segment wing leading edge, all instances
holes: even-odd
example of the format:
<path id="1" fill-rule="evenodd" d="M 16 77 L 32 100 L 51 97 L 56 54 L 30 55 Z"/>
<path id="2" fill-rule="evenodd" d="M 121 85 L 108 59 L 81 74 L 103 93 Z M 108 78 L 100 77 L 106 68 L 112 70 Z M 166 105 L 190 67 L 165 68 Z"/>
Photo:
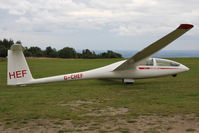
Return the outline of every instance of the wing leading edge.
<path id="1" fill-rule="evenodd" d="M 131 68 L 137 63 L 143 60 L 148 58 L 166 46 L 175 40 L 188 31 L 192 28 L 193 28 L 193 25 L 189 24 L 181 24 L 179 27 L 172 32 L 168 34 L 162 38 L 153 43 L 139 52 L 137 53 L 122 64 L 115 69 L 113 70 L 115 71 L 119 71 L 126 70 Z"/>

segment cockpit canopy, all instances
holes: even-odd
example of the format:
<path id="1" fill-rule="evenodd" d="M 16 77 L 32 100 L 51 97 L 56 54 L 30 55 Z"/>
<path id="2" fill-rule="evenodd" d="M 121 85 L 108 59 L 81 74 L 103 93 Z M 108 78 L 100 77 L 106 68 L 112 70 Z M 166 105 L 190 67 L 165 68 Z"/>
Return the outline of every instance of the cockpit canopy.
<path id="1" fill-rule="evenodd" d="M 170 60 L 155 58 L 151 58 L 141 63 L 140 65 L 147 66 L 169 66 L 176 67 L 180 66 L 180 64 L 176 62 Z"/>
<path id="2" fill-rule="evenodd" d="M 151 59 L 146 60 L 139 65 L 143 66 L 153 66 L 154 64 L 153 58 L 149 58 Z"/>
<path id="3" fill-rule="evenodd" d="M 168 60 L 163 59 L 159 59 L 157 58 L 154 60 L 156 61 L 156 65 L 159 66 L 180 66 L 180 64 L 176 62 Z"/>

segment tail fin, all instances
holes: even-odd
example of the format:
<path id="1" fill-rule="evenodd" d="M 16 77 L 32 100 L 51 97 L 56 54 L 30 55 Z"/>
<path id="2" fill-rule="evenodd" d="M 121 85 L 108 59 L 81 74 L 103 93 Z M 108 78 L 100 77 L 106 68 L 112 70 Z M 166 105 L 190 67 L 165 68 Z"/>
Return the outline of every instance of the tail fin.
<path id="1" fill-rule="evenodd" d="M 33 80 L 32 75 L 29 69 L 28 65 L 26 61 L 22 50 L 23 48 L 21 44 L 16 44 L 12 45 L 10 50 L 8 50 L 8 61 L 7 68 L 8 66 L 7 73 L 7 85 L 18 85 L 25 84 L 30 81 Z"/>

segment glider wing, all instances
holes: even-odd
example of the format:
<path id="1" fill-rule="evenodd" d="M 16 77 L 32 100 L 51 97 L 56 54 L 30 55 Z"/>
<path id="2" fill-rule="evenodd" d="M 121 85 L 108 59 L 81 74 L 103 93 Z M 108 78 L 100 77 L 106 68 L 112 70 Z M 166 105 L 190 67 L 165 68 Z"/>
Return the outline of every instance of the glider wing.
<path id="1" fill-rule="evenodd" d="M 135 64 L 140 62 L 148 58 L 166 46 L 178 38 L 189 30 L 194 26 L 190 24 L 181 24 L 179 27 L 172 32 L 168 34 L 162 38 L 153 43 L 139 52 L 137 53 L 122 64 L 115 69 L 113 70 L 116 71 L 120 71 L 129 69 L 134 68 L 132 67 L 136 65 Z"/>

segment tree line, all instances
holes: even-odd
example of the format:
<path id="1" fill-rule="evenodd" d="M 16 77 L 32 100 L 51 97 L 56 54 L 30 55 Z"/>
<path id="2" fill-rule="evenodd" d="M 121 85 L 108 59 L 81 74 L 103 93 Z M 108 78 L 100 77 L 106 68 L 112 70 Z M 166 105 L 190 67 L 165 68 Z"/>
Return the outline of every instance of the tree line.
<path id="1" fill-rule="evenodd" d="M 114 52 L 110 50 L 106 51 L 108 52 L 99 53 L 101 54 L 96 54 L 95 52 L 88 49 L 83 49 L 81 53 L 77 52 L 74 48 L 68 47 L 64 47 L 63 49 L 57 50 L 56 49 L 49 46 L 44 50 L 36 46 L 35 46 L 28 48 L 29 47 L 24 47 L 24 51 L 23 51 L 25 56 L 28 57 L 42 57 L 59 58 L 85 58 L 89 59 L 102 58 L 123 58 L 121 54 Z M 15 43 L 22 44 L 21 43 L 21 41 L 17 41 L 15 42 L 11 39 L 10 40 L 6 39 L 2 39 L 4 40 L 0 40 L 0 57 L 7 57 L 7 50 Z"/>

